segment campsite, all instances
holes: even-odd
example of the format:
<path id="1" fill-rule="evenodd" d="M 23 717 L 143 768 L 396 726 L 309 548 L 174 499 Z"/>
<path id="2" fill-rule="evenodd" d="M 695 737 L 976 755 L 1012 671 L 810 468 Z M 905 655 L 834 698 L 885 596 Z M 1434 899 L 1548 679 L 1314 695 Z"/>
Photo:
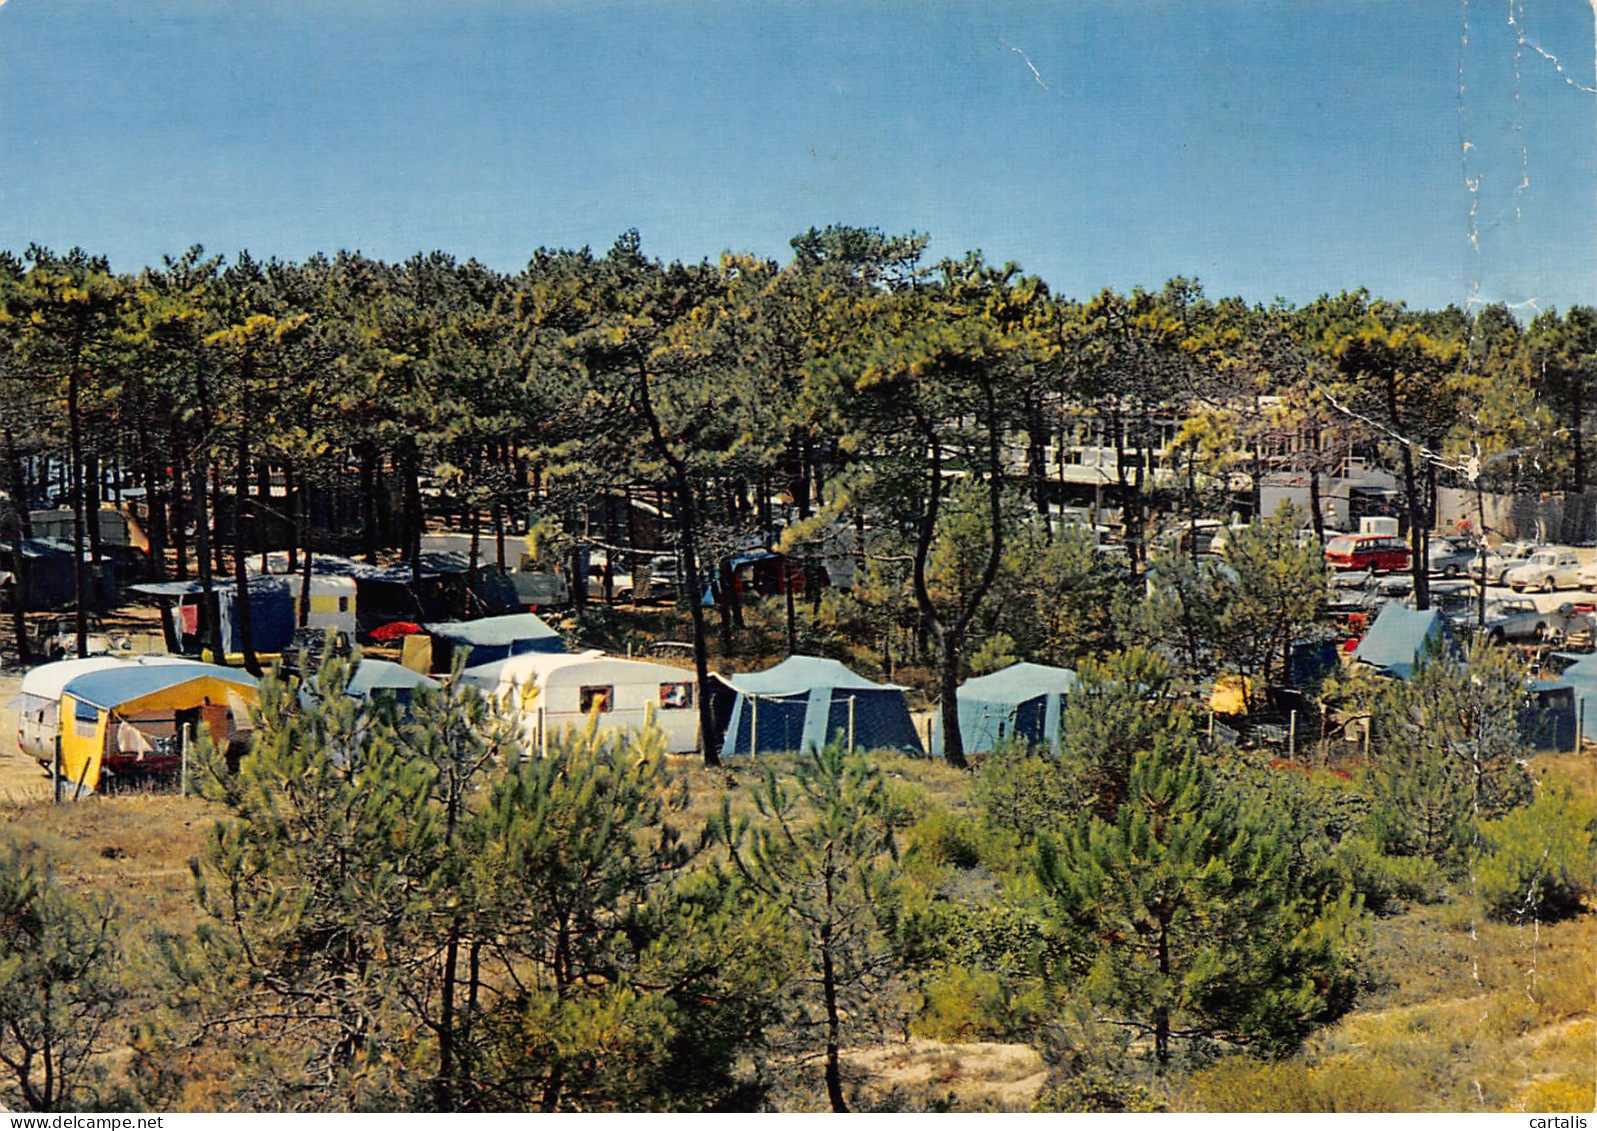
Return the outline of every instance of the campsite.
<path id="1" fill-rule="evenodd" d="M 391 254 L 301 243 L 264 252 L 152 251 L 134 265 L 32 232 L 0 264 L 0 1107 L 38 1113 L 886 1113 L 1589 1112 L 1597 1026 L 1597 309 L 1377 292 L 1327 272 L 1285 297 L 1210 289 L 1175 263 L 1162 283 L 1042 273 L 917 230 L 913 208 L 900 229 L 802 222 L 772 246 L 668 256 L 627 224 L 490 261 L 467 249 Z M 806 176 L 693 146 L 720 179 L 669 231 Z M 605 136 L 629 183 L 653 190 L 663 124 L 639 110 Z M 513 98 L 516 134 L 566 130 L 617 99 Z M 1066 99 L 1019 47 L 986 42 L 1031 99 Z M 317 166 L 333 187 L 372 167 L 399 193 L 392 151 Z M 536 179 L 490 164 L 450 181 L 483 198 Z M 1162 208 L 1139 210 L 1136 247 L 1183 234 Z M 1083 181 L 1057 170 L 1009 189 L 1041 199 Z M 544 70 L 487 52 L 482 85 Z M 340 40 L 331 24 L 281 49 L 284 64 Z M 456 17 L 475 28 L 547 9 L 510 4 Z M 435 107 L 396 89 L 392 102 L 421 127 Z M 898 166 L 892 196 L 914 203 L 920 169 Z M 118 89 L 136 96 L 174 68 L 144 68 Z M 972 210 L 1002 196 L 1000 176 L 969 192 Z M 271 79 L 274 98 L 336 89 Z M 694 72 L 706 84 L 741 64 L 732 54 Z M 44 5 L 0 4 L 7 31 Z M 851 58 L 843 35 L 802 57 Z M 253 50 L 206 51 L 246 73 Z M 866 72 L 834 96 L 877 90 Z"/>

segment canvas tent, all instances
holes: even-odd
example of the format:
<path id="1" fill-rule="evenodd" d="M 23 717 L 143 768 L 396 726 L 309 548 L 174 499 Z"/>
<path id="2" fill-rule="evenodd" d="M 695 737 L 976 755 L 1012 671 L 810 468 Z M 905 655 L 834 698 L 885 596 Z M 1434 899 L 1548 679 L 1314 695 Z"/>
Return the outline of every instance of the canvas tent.
<path id="1" fill-rule="evenodd" d="M 64 684 L 60 701 L 62 767 L 64 776 L 75 790 L 96 791 L 106 771 L 116 774 L 169 771 L 177 766 L 180 732 L 205 725 L 214 744 L 225 748 L 239 731 L 247 728 L 247 705 L 256 701 L 258 681 L 242 671 L 191 661 L 177 660 L 163 664 L 125 663 L 79 675 Z"/>
<path id="2" fill-rule="evenodd" d="M 1428 654 L 1450 651 L 1456 654 L 1457 648 L 1439 611 L 1434 609 L 1414 610 L 1393 602 L 1385 605 L 1354 651 L 1352 660 L 1367 664 L 1382 673 L 1406 680 L 1412 676 Z"/>
<path id="3" fill-rule="evenodd" d="M 1072 670 L 1021 662 L 985 676 L 965 681 L 957 690 L 957 711 L 961 736 L 966 754 L 992 751 L 1008 741 L 1017 740 L 1034 745 L 1056 745 L 1059 739 L 1062 699 L 1078 682 Z M 941 754 L 943 739 L 940 720 L 934 722 L 933 753 Z"/>
<path id="4" fill-rule="evenodd" d="M 592 650 L 577 654 L 528 653 L 464 670 L 462 678 L 491 694 L 501 695 L 521 712 L 524 738 L 532 749 L 544 753 L 549 737 L 567 727 L 582 727 L 595 711 L 601 728 L 622 731 L 640 730 L 649 719 L 663 732 L 669 753 L 686 753 L 699 749 L 699 718 L 696 706 L 696 686 L 692 671 L 652 662 L 620 658 Z M 520 690 L 531 687 L 537 693 L 521 707 Z"/>
<path id="5" fill-rule="evenodd" d="M 468 663 L 474 667 L 530 653 L 564 653 L 566 648 L 559 634 L 535 614 L 521 613 L 470 621 L 431 623 L 425 625 L 426 638 L 408 637 L 405 642 L 403 655 L 405 665 L 413 670 L 441 673 L 450 671 L 457 651 L 470 649 Z"/>
<path id="6" fill-rule="evenodd" d="M 1597 654 L 1583 655 L 1557 677 L 1557 684 L 1573 688 L 1573 707 L 1583 738 L 1597 732 Z"/>
<path id="7" fill-rule="evenodd" d="M 162 606 L 162 623 L 168 651 L 177 655 L 199 656 L 207 643 L 206 627 L 216 617 L 223 651 L 233 657 L 244 648 L 239 623 L 239 599 L 234 581 L 218 579 L 213 582 L 214 608 L 207 608 L 203 586 L 197 581 L 148 583 L 132 586 L 133 591 L 156 599 Z M 258 653 L 278 653 L 290 645 L 296 623 L 295 612 L 296 591 L 289 577 L 251 574 L 246 581 L 246 597 L 249 607 L 253 648 Z"/>
<path id="8" fill-rule="evenodd" d="M 407 707 L 416 688 L 438 689 L 439 684 L 429 677 L 388 661 L 363 658 L 354 663 L 344 690 L 346 695 L 357 700 L 369 701 L 379 697 L 388 697 L 402 707 Z M 306 681 L 305 692 L 309 695 L 315 695 L 319 689 L 315 676 Z"/>
<path id="9" fill-rule="evenodd" d="M 720 678 L 734 696 L 721 745 L 721 756 L 807 751 L 840 741 L 860 750 L 894 749 L 923 755 L 924 749 L 910 717 L 904 687 L 868 681 L 834 660 L 805 656 L 792 656 L 766 671 Z"/>

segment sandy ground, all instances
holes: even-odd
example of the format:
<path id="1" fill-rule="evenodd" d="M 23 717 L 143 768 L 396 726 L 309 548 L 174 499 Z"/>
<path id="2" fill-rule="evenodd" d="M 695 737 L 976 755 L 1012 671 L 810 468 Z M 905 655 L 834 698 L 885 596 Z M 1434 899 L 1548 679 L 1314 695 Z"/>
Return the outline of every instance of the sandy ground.
<path id="1" fill-rule="evenodd" d="M 38 763 L 20 753 L 17 744 L 17 711 L 10 705 L 20 691 L 21 675 L 12 669 L 0 673 L 0 805 L 11 805 L 48 799 L 50 795 L 50 779 Z"/>

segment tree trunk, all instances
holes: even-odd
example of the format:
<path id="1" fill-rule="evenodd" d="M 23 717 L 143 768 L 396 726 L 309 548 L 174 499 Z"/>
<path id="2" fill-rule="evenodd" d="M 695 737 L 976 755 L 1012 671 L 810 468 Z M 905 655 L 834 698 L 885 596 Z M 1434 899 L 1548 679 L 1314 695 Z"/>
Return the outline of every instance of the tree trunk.
<path id="1" fill-rule="evenodd" d="M 76 657 L 83 658 L 87 656 L 87 634 L 86 581 L 83 559 L 85 532 L 85 504 L 83 478 L 83 458 L 79 401 L 79 373 L 75 360 L 68 376 L 69 450 L 70 490 L 73 508 L 73 572 L 75 617 Z"/>
<path id="2" fill-rule="evenodd" d="M 196 526 L 196 556 L 202 597 L 199 615 L 202 625 L 202 647 L 211 650 L 211 662 L 225 666 L 227 662 L 221 639 L 218 597 L 214 585 L 214 565 L 211 548 L 209 505 L 206 484 L 209 477 L 208 459 L 202 452 L 192 474 L 192 479 L 200 488 L 195 492 L 197 505 Z"/>
<path id="3" fill-rule="evenodd" d="M 251 464 L 248 393 L 251 373 L 246 363 L 240 395 L 240 410 L 236 444 L 233 513 L 235 612 L 245 668 L 252 675 L 260 679 L 263 671 L 254 648 L 251 602 L 248 583 L 247 558 L 250 547 L 250 474 Z"/>
<path id="4" fill-rule="evenodd" d="M 183 445 L 175 432 L 170 435 L 169 457 L 171 462 L 173 492 L 168 509 L 169 523 L 175 558 L 175 575 L 178 580 L 188 580 L 188 564 L 187 560 L 188 542 L 186 526 L 188 509 L 186 505 L 185 480 L 192 482 L 183 454 Z"/>
<path id="5" fill-rule="evenodd" d="M 1168 1005 L 1162 1004 L 1154 1008 L 1155 1044 L 1156 1059 L 1162 1067 L 1170 1063 L 1170 1021 Z M 1170 968 L 1168 934 L 1168 924 L 1161 921 L 1159 925 L 1159 933 L 1157 947 L 1157 962 L 1161 980 L 1167 983 Z"/>
<path id="6" fill-rule="evenodd" d="M 377 508 L 377 452 L 374 444 L 365 440 L 359 447 L 359 481 L 363 556 L 368 563 L 374 563 L 378 561 L 379 543 Z"/>
<path id="7" fill-rule="evenodd" d="M 843 1093 L 840 1066 L 841 1026 L 832 949 L 833 867 L 833 846 L 829 843 L 826 848 L 825 869 L 825 894 L 828 918 L 820 932 L 820 951 L 822 962 L 822 979 L 823 999 L 827 1022 L 825 1077 L 829 1101 L 833 1113 L 847 1113 L 849 1109 Z"/>
<path id="8" fill-rule="evenodd" d="M 21 462 L 17 455 L 12 430 L 8 426 L 0 432 L 4 439 L 6 462 L 11 495 L 16 513 L 16 552 L 14 557 L 13 624 L 19 661 L 25 667 L 31 658 L 27 631 L 24 595 L 28 584 L 26 559 L 21 542 L 31 535 L 28 511 L 28 496 L 23 479 Z"/>

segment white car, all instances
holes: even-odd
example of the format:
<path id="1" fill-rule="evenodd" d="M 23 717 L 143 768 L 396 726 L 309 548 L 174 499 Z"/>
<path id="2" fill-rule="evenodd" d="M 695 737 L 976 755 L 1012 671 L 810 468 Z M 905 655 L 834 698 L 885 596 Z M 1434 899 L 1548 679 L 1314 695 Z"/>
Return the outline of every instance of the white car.
<path id="1" fill-rule="evenodd" d="M 1533 554 L 1544 548 L 1536 543 L 1525 541 L 1503 543 L 1486 555 L 1485 565 L 1486 581 L 1490 584 L 1504 584 L 1504 575 L 1507 571 L 1525 563 Z M 1478 578 L 1478 567 L 1471 569 L 1471 575 Z"/>
<path id="2" fill-rule="evenodd" d="M 1523 563 L 1508 570 L 1503 577 L 1504 583 L 1519 593 L 1536 588 L 1546 592 L 1578 585 L 1580 566 L 1575 550 L 1567 548 L 1547 547 L 1538 550 Z"/>

